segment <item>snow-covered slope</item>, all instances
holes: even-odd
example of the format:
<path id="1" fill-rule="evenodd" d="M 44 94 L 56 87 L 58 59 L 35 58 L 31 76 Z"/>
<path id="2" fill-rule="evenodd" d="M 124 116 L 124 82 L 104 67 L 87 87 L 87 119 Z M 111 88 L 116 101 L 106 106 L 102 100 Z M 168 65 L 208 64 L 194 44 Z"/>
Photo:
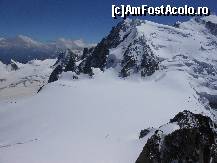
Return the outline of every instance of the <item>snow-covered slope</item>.
<path id="1" fill-rule="evenodd" d="M 34 60 L 27 63 L 28 64 L 23 64 L 16 62 L 12 62 L 11 64 L 7 65 L 4 64 L 0 62 L 0 101 L 5 100 L 14 100 L 14 98 L 18 98 L 36 93 L 40 87 L 47 83 L 48 78 L 52 70 L 51 66 L 55 63 L 56 59 L 49 59 L 42 61 L 38 60 Z M 13 64 L 17 66 L 17 69 L 13 69 L 12 64 L 13 66 Z"/>
<path id="2" fill-rule="evenodd" d="M 217 91 L 216 87 L 217 83 L 217 37 L 211 33 L 209 28 L 203 20 L 213 20 L 214 23 L 217 19 L 217 17 L 213 15 L 207 18 L 197 19 L 192 19 L 187 22 L 181 23 L 178 28 L 162 25 L 150 22 L 137 27 L 141 35 L 144 35 L 147 40 L 147 42 L 157 57 L 161 58 L 160 68 L 164 71 L 185 71 L 190 75 L 189 82 L 194 90 L 202 96 L 209 98 L 206 94 L 217 95 Z"/>
<path id="3" fill-rule="evenodd" d="M 148 21 L 125 19 L 127 20 L 121 22 L 111 30 L 110 34 L 104 38 L 102 40 L 93 50 L 87 51 L 83 54 L 85 56 L 80 58 L 80 60 L 75 60 L 76 63 L 71 63 L 69 64 L 78 66 L 72 69 L 78 76 L 83 73 L 91 76 L 93 75 L 92 68 L 99 68 L 105 72 L 108 68 L 112 68 L 117 72 L 120 77 L 126 77 L 139 74 L 143 77 L 152 75 L 155 72 L 160 70 L 163 75 L 168 71 L 185 71 L 189 76 L 189 82 L 191 86 L 197 93 L 201 95 L 201 100 L 205 103 L 209 101 L 211 107 L 217 107 L 217 105 L 215 101 L 217 92 L 216 83 L 217 77 L 217 39 L 215 32 L 217 24 L 215 24 L 217 17 L 213 15 L 209 16 L 210 17 L 195 18 L 183 23 L 178 22 L 173 26 L 163 25 Z M 56 71 L 59 69 L 64 69 L 64 65 L 62 68 L 58 67 Z M 205 102 L 203 98 L 207 99 Z"/>
<path id="4" fill-rule="evenodd" d="M 87 162 L 96 163 L 106 162 L 107 163 L 131 163 L 135 161 L 142 149 L 145 140 L 138 140 L 139 131 L 145 127 L 157 127 L 162 124 L 167 122 L 169 118 L 174 116 L 178 112 L 187 109 L 199 112 L 203 110 L 202 106 L 198 101 L 197 96 L 187 83 L 187 80 L 184 73 L 169 72 L 162 80 L 160 73 L 156 73 L 151 79 L 136 79 L 124 80 L 117 78 L 113 71 L 107 71 L 103 73 L 97 70 L 93 79 L 87 79 L 85 78 L 72 81 L 70 72 L 63 73 L 62 78 L 58 81 L 48 85 L 36 96 L 34 96 L 27 100 L 23 100 L 1 108 L 0 117 L 0 129 L 2 132 L 0 138 L 1 145 L 0 150 L 0 157 L 2 162 L 9 163 L 23 163 L 27 162 L 36 163 L 57 163 L 61 162 L 68 163 L 72 162 L 81 163 Z"/>
<path id="5" fill-rule="evenodd" d="M 211 123 L 216 123 L 217 67 L 217 38 L 215 34 L 216 15 L 204 18 L 195 18 L 183 23 L 177 23 L 173 26 L 164 25 L 146 21 L 128 19 L 120 23 L 93 49 L 86 49 L 81 57 L 77 58 L 67 52 L 63 53 L 66 58 L 59 58 L 53 74 L 57 81 L 48 84 L 35 96 L 20 100 L 15 103 L 0 105 L 0 161 L 7 163 L 50 163 L 69 162 L 82 163 L 86 162 L 95 163 L 130 163 L 134 162 L 147 163 L 143 160 L 151 160 L 151 150 L 146 150 L 157 139 L 156 144 L 160 146 L 165 142 L 165 148 L 157 148 L 158 155 L 162 151 L 177 151 L 164 149 L 171 144 L 164 141 L 168 139 L 175 142 L 176 138 L 170 136 L 177 135 L 181 143 L 189 132 L 195 135 L 203 135 L 199 143 L 206 145 L 206 137 L 212 137 L 212 141 L 208 145 L 208 150 L 211 150 L 212 145 L 216 145 L 215 141 L 216 133 L 210 131 L 217 126 Z M 142 129 L 153 127 L 147 135 L 139 140 L 139 133 Z M 204 128 L 209 127 L 210 135 L 204 134 Z M 178 157 L 176 153 L 168 160 L 175 161 Z M 181 114 L 175 115 L 182 110 L 192 111 Z M 143 148 L 142 157 L 137 160 Z M 195 160 L 201 159 L 196 153 Z M 190 137 L 194 140 L 201 137 Z M 192 147 L 196 152 L 198 147 Z M 187 156 L 180 161 L 186 160 Z M 208 120 L 205 116 L 211 117 Z M 169 156 L 170 152 L 165 158 Z"/>

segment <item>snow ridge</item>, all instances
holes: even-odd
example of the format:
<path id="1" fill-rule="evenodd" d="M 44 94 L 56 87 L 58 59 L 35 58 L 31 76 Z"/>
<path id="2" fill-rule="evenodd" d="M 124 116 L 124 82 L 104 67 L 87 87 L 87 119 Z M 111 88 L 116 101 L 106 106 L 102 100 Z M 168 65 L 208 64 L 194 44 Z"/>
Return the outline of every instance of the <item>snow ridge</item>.
<path id="1" fill-rule="evenodd" d="M 143 163 L 150 161 L 160 162 L 162 155 L 165 162 L 177 161 L 179 157 L 183 161 L 191 161 L 196 162 L 200 159 L 197 154 L 199 150 L 204 159 L 215 160 L 216 156 L 215 129 L 216 119 L 217 71 L 217 38 L 215 34 L 215 16 L 204 18 L 195 18 L 183 23 L 176 23 L 174 27 L 148 21 L 127 19 L 119 23 L 102 41 L 92 48 L 84 48 L 83 53 L 77 53 L 69 49 L 62 52 L 53 68 L 51 75 L 54 80 L 45 85 L 37 95 L 25 99 L 17 100 L 11 103 L 1 103 L 0 108 L 0 146 L 14 144 L 7 148 L 0 148 L 0 157 L 2 162 L 7 163 L 35 163 L 48 163 L 71 162 L 82 163 L 86 162 L 101 163 L 130 163 L 134 162 Z M 22 64 L 17 63 L 18 71 L 22 71 Z M 145 128 L 142 137 L 138 132 Z M 6 65 L 0 64 L 0 69 L 4 69 Z M 176 150 L 180 152 L 182 157 L 177 156 Z M 21 145 L 16 144 L 20 142 L 28 142 Z M 187 148 L 182 148 L 183 141 Z M 201 151 L 197 145 L 201 145 Z M 204 155 L 204 151 L 210 151 Z M 37 141 L 28 141 L 37 139 Z"/>

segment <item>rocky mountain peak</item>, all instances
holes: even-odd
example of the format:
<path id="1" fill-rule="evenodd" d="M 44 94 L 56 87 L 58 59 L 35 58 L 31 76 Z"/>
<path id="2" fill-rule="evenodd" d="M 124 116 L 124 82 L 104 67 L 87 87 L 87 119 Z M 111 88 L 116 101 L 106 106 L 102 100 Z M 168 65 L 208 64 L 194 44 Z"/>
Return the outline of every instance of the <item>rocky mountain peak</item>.
<path id="1" fill-rule="evenodd" d="M 109 34 L 105 37 L 98 43 L 96 47 L 92 48 L 85 48 L 82 56 L 78 65 L 79 73 L 82 73 L 92 75 L 92 68 L 98 68 L 103 71 L 109 68 L 113 68 L 117 70 L 121 77 L 126 77 L 134 73 L 141 73 L 141 76 L 151 75 L 153 73 L 158 69 L 158 65 L 159 61 L 152 50 L 148 44 L 146 44 L 147 41 L 144 35 L 139 36 L 137 29 L 138 26 L 146 22 L 141 20 L 135 19 L 136 20 L 130 19 L 126 19 L 117 24 L 115 27 L 113 27 Z"/>

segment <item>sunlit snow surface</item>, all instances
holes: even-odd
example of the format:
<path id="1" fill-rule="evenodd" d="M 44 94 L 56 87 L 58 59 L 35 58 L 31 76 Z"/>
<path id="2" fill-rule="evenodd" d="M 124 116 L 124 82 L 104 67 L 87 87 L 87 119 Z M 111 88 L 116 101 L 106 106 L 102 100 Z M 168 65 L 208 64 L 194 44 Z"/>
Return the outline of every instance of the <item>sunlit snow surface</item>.
<path id="1" fill-rule="evenodd" d="M 89 162 L 94 163 L 131 163 L 135 161 L 141 151 L 147 138 L 142 140 L 137 139 L 140 130 L 151 126 L 157 127 L 165 123 L 179 111 L 186 109 L 194 111 L 196 107 L 198 112 L 202 111 L 203 107 L 198 103 L 197 96 L 186 81 L 188 76 L 183 72 L 175 72 L 171 71 L 167 73 L 160 72 L 156 73 L 150 78 L 145 79 L 135 76 L 127 80 L 119 79 L 113 70 L 109 70 L 104 73 L 95 70 L 95 77 L 91 79 L 84 77 L 78 80 L 72 81 L 71 76 L 69 72 L 63 74 L 61 79 L 54 83 L 47 85 L 39 94 L 29 98 L 21 100 L 9 105 L 0 106 L 0 142 L 1 146 L 0 151 L 0 162 L 7 163 L 57 163 L 61 162 L 68 163 L 74 162 L 79 163 Z"/>
<path id="2" fill-rule="evenodd" d="M 42 86 L 47 83 L 48 78 L 52 70 L 51 66 L 55 63 L 56 59 L 48 59 L 43 61 L 38 60 L 34 60 L 26 64 L 16 63 L 19 69 L 15 71 L 11 71 L 11 67 L 12 66 L 3 64 L 0 61 L 0 101 L 12 101 L 18 98 L 29 96 L 36 93 L 38 89 Z"/>
<path id="3" fill-rule="evenodd" d="M 206 92 L 212 94 L 217 94 L 216 85 L 216 76 L 211 73 L 216 73 L 217 53 L 217 40 L 216 36 L 212 35 L 204 25 L 193 20 L 180 24 L 179 28 L 154 23 L 147 21 L 138 26 L 129 33 L 119 32 L 122 39 L 124 34 L 128 36 L 115 48 L 110 50 L 110 55 L 114 55 L 118 60 L 122 59 L 124 50 L 135 39 L 143 35 L 148 44 L 155 55 L 162 59 L 159 70 L 150 77 L 141 78 L 139 74 L 132 75 L 126 79 L 119 79 L 117 68 L 107 70 L 103 72 L 96 69 L 94 71 L 95 75 L 91 79 L 86 76 L 80 75 L 78 80 L 73 80 L 71 72 L 63 73 L 59 81 L 45 85 L 40 93 L 31 97 L 25 98 L 8 103 L 2 102 L 0 106 L 0 163 L 94 163 L 130 163 L 135 162 L 146 141 L 154 131 L 154 129 L 143 139 L 139 140 L 139 134 L 140 130 L 150 127 L 159 128 L 166 133 L 170 133 L 179 127 L 175 124 L 164 125 L 180 111 L 186 110 L 211 116 L 200 101 L 197 92 Z M 206 18 L 215 22 L 217 18 L 214 16 Z M 125 23 L 131 22 L 127 19 Z M 207 69 L 203 68 L 207 65 Z"/>

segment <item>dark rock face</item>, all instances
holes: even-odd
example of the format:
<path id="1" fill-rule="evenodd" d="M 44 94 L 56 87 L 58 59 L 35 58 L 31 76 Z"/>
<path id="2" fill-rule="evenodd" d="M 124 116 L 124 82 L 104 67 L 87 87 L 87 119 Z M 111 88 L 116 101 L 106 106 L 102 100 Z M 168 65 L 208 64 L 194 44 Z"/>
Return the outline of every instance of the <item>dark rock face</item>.
<path id="1" fill-rule="evenodd" d="M 118 61 L 114 55 L 110 55 L 109 53 L 109 49 L 114 48 L 115 48 L 122 42 L 126 39 L 135 28 L 136 26 L 141 25 L 142 21 L 138 20 L 133 20 L 127 23 L 124 21 L 120 22 L 116 27 L 113 27 L 110 33 L 107 37 L 103 38 L 101 42 L 96 46 L 91 54 L 85 59 L 80 67 L 81 71 L 81 72 L 90 74 L 91 72 L 91 67 L 95 68 L 99 68 L 103 71 L 107 68 L 116 66 Z M 140 71 L 142 76 L 148 76 L 153 74 L 158 68 L 158 60 L 154 55 L 149 46 L 147 45 L 144 37 L 140 37 L 137 39 L 133 40 L 133 41 L 127 48 L 124 54 L 123 55 L 123 59 L 121 62 L 121 66 L 122 68 L 120 72 L 120 76 L 122 77 L 126 77 L 130 75 L 132 73 L 136 73 Z M 121 39 L 120 35 L 121 32 L 124 33 Z M 85 49 L 84 54 L 89 53 Z"/>
<path id="2" fill-rule="evenodd" d="M 124 55 L 124 59 L 123 59 L 121 64 L 122 66 L 122 68 L 120 74 L 121 77 L 126 77 L 130 75 L 131 71 L 133 72 L 138 71 L 138 67 L 136 65 L 136 61 L 132 56 Z"/>
<path id="3" fill-rule="evenodd" d="M 94 47 L 90 48 L 84 48 L 82 56 L 80 60 L 81 60 L 81 63 L 77 66 L 78 72 L 78 74 L 82 73 L 87 74 L 91 77 L 94 75 L 92 69 L 90 59 L 92 54 L 94 50 Z"/>
<path id="4" fill-rule="evenodd" d="M 78 57 L 78 56 L 69 49 L 63 51 L 62 51 L 62 50 L 58 52 L 59 56 L 58 54 L 58 58 L 56 62 L 53 66 L 54 67 L 58 65 L 61 65 L 64 70 L 65 68 L 66 66 L 67 68 L 67 63 L 68 65 L 70 61 L 72 65 L 73 60 L 74 62 L 77 61 Z"/>
<path id="5" fill-rule="evenodd" d="M 138 39 L 134 40 L 134 42 L 130 44 L 124 54 L 124 57 L 121 64 L 122 66 L 122 68 L 120 74 L 121 77 L 126 77 L 130 75 L 132 73 L 136 73 L 140 71 L 141 71 L 141 76 L 148 76 L 152 75 L 155 71 L 159 69 L 159 62 L 158 58 L 154 55 L 151 49 L 146 43 L 146 41 L 144 37 L 139 37 Z"/>
<path id="6" fill-rule="evenodd" d="M 217 24 L 210 21 L 206 21 L 196 17 L 194 19 L 196 22 L 204 24 L 206 28 L 210 31 L 210 33 L 216 36 L 217 36 Z"/>
<path id="7" fill-rule="evenodd" d="M 208 21 L 208 23 L 207 21 L 205 25 L 206 27 L 207 28 L 210 30 L 210 33 L 216 36 L 217 36 L 217 24 L 211 23 L 213 22 Z"/>
<path id="8" fill-rule="evenodd" d="M 141 76 L 149 76 L 153 74 L 156 70 L 159 70 L 159 59 L 156 57 L 154 55 L 149 48 L 145 48 L 145 53 L 144 53 L 141 65 Z"/>
<path id="9" fill-rule="evenodd" d="M 177 131 L 176 131 L 169 135 L 165 137 L 163 144 L 164 147 L 163 147 L 161 152 L 162 156 L 161 155 L 162 162 L 182 161 L 183 162 L 202 162 L 206 163 L 210 162 L 210 151 L 211 151 L 210 147 L 214 142 L 213 134 L 205 133 L 206 132 L 201 132 L 197 129 L 181 129 Z"/>
<path id="10" fill-rule="evenodd" d="M 160 155 L 161 155 L 159 148 L 160 146 L 161 139 L 159 135 L 158 136 L 157 132 L 156 130 L 156 134 L 155 134 L 149 139 L 148 140 L 144 148 L 143 149 L 143 150 L 139 157 L 136 161 L 136 163 L 160 163 L 161 161 Z"/>
<path id="11" fill-rule="evenodd" d="M 48 83 L 50 83 L 58 80 L 60 74 L 64 71 L 64 72 L 71 71 L 77 73 L 78 73 L 78 69 L 76 63 L 76 62 L 78 58 L 79 57 L 75 54 L 69 49 L 68 49 L 65 51 L 60 52 L 58 59 L 54 65 L 52 66 L 55 67 L 49 78 Z M 73 78 L 76 78 L 76 76 L 73 76 Z"/>
<path id="12" fill-rule="evenodd" d="M 11 67 L 11 70 L 14 71 L 18 70 L 19 68 L 16 63 L 12 62 L 10 63 Z"/>
<path id="13" fill-rule="evenodd" d="M 180 129 L 176 130 L 169 134 L 164 134 L 161 130 L 157 130 L 153 136 L 148 140 L 136 162 L 137 163 L 168 163 L 175 162 L 180 163 L 184 162 L 191 163 L 197 163 L 195 162 L 202 163 L 213 163 L 217 162 L 216 135 L 217 137 L 215 130 L 217 125 L 208 117 L 204 116 L 200 114 L 195 114 L 188 111 L 184 111 L 179 113 L 172 119 L 171 119 L 169 123 L 175 123 L 179 125 Z"/>
<path id="14" fill-rule="evenodd" d="M 195 64 L 193 65 L 197 65 L 197 66 L 193 68 L 193 71 L 197 74 L 205 74 L 205 73 L 209 75 L 215 76 L 217 73 L 217 72 L 216 68 L 212 65 L 204 62 L 200 62 L 200 61 L 193 59 L 195 60 L 193 60 Z"/>
<path id="15" fill-rule="evenodd" d="M 179 28 L 181 23 L 182 22 L 176 22 L 176 24 L 175 22 L 173 26 L 176 28 Z"/>
<path id="16" fill-rule="evenodd" d="M 83 67 L 85 67 L 85 69 L 90 69 L 90 67 L 99 68 L 103 71 L 106 65 L 106 61 L 107 57 L 109 54 L 109 49 L 117 47 L 117 45 L 121 42 L 119 34 L 120 30 L 126 30 L 124 24 L 124 22 L 120 22 L 116 27 L 113 27 L 110 33 L 107 37 L 103 38 L 101 42 L 95 47 L 91 54 L 87 57 Z M 89 71 L 85 71 L 82 73 L 89 73 Z"/>
<path id="17" fill-rule="evenodd" d="M 139 136 L 140 139 L 144 137 L 150 133 L 151 128 L 146 128 L 148 129 L 141 130 Z"/>
<path id="18" fill-rule="evenodd" d="M 159 69 L 158 64 L 159 66 L 159 61 L 157 57 L 156 57 L 151 49 L 148 45 L 144 36 L 137 36 L 137 31 L 136 27 L 146 22 L 139 20 L 128 20 L 120 22 L 116 27 L 113 27 L 111 31 L 107 37 L 103 38 L 101 42 L 97 46 L 93 48 L 84 48 L 82 56 L 77 56 L 68 50 L 65 52 L 60 53 L 58 60 L 54 66 L 61 65 L 63 71 L 70 71 L 75 72 L 78 76 L 80 73 L 87 74 L 91 77 L 94 75 L 93 68 L 99 68 L 102 72 L 106 69 L 111 67 L 115 68 L 117 65 L 120 76 L 121 77 L 126 77 L 134 73 L 139 73 L 143 76 L 148 76 L 152 75 L 155 71 Z M 117 58 L 116 54 L 110 54 L 110 49 L 115 48 L 120 45 L 123 51 L 120 52 L 122 57 L 118 59 Z M 56 72 L 60 73 L 60 66 L 57 71 Z M 126 46 L 122 45 L 123 41 Z"/>
<path id="19" fill-rule="evenodd" d="M 50 83 L 58 80 L 59 76 L 63 71 L 62 67 L 60 66 L 62 65 L 60 65 L 56 66 L 56 67 L 51 74 L 49 78 L 48 83 Z"/>
<path id="20" fill-rule="evenodd" d="M 68 56 L 69 54 L 68 58 L 69 56 L 68 62 L 67 62 L 64 70 L 65 72 L 70 71 L 75 72 L 76 70 L 76 55 L 72 52 L 70 50 Z"/>
<path id="21" fill-rule="evenodd" d="M 78 69 L 80 73 L 88 74 L 89 76 L 93 76 L 94 75 L 93 72 L 91 65 L 89 61 L 86 60 L 88 59 L 85 59 L 79 64 Z"/>
<path id="22" fill-rule="evenodd" d="M 87 58 L 86 62 L 86 66 L 89 65 L 92 67 L 97 68 L 101 68 L 99 69 L 104 70 L 104 68 L 106 63 L 106 59 L 109 53 L 109 41 L 105 39 L 103 39 L 96 47 L 93 52 L 92 55 Z"/>
<path id="23" fill-rule="evenodd" d="M 81 59 L 82 60 L 86 58 L 92 54 L 94 50 L 94 47 L 90 47 L 92 48 L 85 48 L 83 49 L 83 53 Z"/>

